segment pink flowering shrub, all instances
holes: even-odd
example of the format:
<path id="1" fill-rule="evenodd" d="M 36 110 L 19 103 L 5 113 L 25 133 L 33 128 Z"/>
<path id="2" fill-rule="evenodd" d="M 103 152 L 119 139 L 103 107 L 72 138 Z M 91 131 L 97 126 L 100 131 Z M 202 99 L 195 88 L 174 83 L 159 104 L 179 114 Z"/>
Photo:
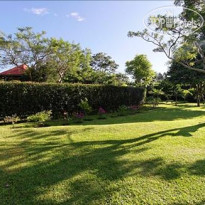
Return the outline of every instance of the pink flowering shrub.
<path id="1" fill-rule="evenodd" d="M 106 114 L 106 112 L 101 106 L 98 110 L 98 114 L 102 115 L 105 114 Z"/>
<path id="2" fill-rule="evenodd" d="M 76 118 L 80 119 L 84 118 L 84 114 L 81 112 L 77 112 L 73 113 L 73 116 Z"/>
<path id="3" fill-rule="evenodd" d="M 101 106 L 98 110 L 98 115 L 99 115 L 98 119 L 106 119 L 105 114 L 107 113 Z"/>
<path id="4" fill-rule="evenodd" d="M 85 115 L 83 114 L 85 113 L 79 112 L 75 112 L 74 111 L 73 116 L 74 121 L 78 122 L 82 122 L 83 119 Z"/>
<path id="5" fill-rule="evenodd" d="M 129 106 L 129 109 L 135 111 L 139 109 L 139 106 L 135 105 L 131 105 L 133 106 Z"/>

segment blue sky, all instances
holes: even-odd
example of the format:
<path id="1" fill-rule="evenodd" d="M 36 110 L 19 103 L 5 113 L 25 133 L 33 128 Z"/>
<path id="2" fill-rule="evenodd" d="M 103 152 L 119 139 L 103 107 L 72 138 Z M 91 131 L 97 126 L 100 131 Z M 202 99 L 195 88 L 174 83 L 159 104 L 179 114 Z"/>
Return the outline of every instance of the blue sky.
<path id="1" fill-rule="evenodd" d="M 169 5 L 173 5 L 173 1 L 57 1 L 8 1 L 6 2 L 0 1 L 0 30 L 6 33 L 14 33 L 17 27 L 31 26 L 36 31 L 45 30 L 50 37 L 62 38 L 71 42 L 80 43 L 82 48 L 90 48 L 93 53 L 104 52 L 111 56 L 120 66 L 118 71 L 124 72 L 125 68 L 125 62 L 134 58 L 135 54 L 146 54 L 151 62 L 155 71 L 160 72 L 165 72 L 167 69 L 167 58 L 161 53 L 155 53 L 151 50 L 155 47 L 139 38 L 128 38 L 127 34 L 129 30 L 136 31 L 144 29 L 143 18 L 148 12 L 158 7 Z"/>

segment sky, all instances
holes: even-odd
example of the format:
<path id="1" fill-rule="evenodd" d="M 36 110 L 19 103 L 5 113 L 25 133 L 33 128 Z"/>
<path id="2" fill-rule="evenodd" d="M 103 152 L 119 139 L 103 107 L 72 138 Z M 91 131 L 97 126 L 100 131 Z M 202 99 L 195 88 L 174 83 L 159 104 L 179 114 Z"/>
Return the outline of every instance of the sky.
<path id="1" fill-rule="evenodd" d="M 125 72 L 125 62 L 133 59 L 138 54 L 146 54 L 154 70 L 162 73 L 167 71 L 167 62 L 168 60 L 163 53 L 156 53 L 152 51 L 154 47 L 153 45 L 139 38 L 131 38 L 127 37 L 128 31 L 142 31 L 145 27 L 143 21 L 144 17 L 152 10 L 162 6 L 173 5 L 173 1 L 0 1 L 0 30 L 7 34 L 11 34 L 16 32 L 18 27 L 23 27 L 27 26 L 32 27 L 35 32 L 46 31 L 48 37 L 62 38 L 71 42 L 80 43 L 81 47 L 91 49 L 93 54 L 100 52 L 103 52 L 111 56 L 119 66 L 118 72 Z"/>

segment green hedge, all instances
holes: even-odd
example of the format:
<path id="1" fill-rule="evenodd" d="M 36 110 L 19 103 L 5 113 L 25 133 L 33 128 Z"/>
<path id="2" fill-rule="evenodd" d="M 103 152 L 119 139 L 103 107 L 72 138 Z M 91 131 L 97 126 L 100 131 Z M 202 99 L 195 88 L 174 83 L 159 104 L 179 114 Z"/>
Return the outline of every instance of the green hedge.
<path id="1" fill-rule="evenodd" d="M 69 84 L 57 84 L 35 83 L 11 83 L 5 82 L 0 84 L 0 116 L 3 117 L 7 115 L 17 114 L 19 116 L 26 116 L 44 110 L 52 110 L 54 114 L 58 114 L 64 111 L 71 113 L 79 109 L 78 105 L 81 99 L 87 98 L 92 108 L 97 110 L 100 106 L 107 110 L 113 110 L 117 109 L 121 105 L 138 105 L 143 102 L 145 93 L 143 88 L 110 86 L 98 85 Z"/>

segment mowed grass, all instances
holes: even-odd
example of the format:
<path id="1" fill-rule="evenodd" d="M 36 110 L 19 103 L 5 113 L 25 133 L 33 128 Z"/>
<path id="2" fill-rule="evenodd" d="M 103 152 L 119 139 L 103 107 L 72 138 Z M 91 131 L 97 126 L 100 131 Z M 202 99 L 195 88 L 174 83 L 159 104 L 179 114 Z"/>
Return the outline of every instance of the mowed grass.
<path id="1" fill-rule="evenodd" d="M 162 104 L 158 108 L 133 115 L 103 120 L 91 121 L 81 125 L 59 126 L 40 128 L 29 128 L 22 124 L 17 125 L 13 130 L 10 125 L 0 127 L 0 204 L 70 204 L 101 204 L 171 204 L 176 205 L 199 204 L 205 204 L 205 108 L 198 108 L 193 104 L 182 104 L 177 106 Z"/>

